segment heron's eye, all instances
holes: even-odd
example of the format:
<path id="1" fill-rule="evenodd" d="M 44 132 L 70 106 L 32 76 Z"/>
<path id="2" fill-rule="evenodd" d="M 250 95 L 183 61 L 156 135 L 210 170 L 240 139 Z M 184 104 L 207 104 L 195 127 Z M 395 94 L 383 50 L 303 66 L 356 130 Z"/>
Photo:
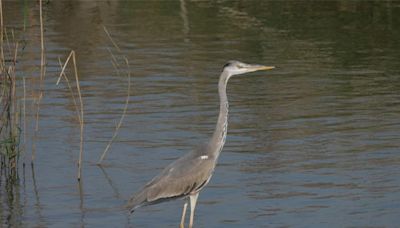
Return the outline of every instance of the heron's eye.
<path id="1" fill-rule="evenodd" d="M 239 68 L 240 69 L 244 67 L 243 65 L 239 64 L 238 63 L 237 68 Z"/>
<path id="2" fill-rule="evenodd" d="M 226 67 L 230 66 L 231 63 L 227 62 L 229 63 L 226 63 L 223 67 L 223 69 Z"/>

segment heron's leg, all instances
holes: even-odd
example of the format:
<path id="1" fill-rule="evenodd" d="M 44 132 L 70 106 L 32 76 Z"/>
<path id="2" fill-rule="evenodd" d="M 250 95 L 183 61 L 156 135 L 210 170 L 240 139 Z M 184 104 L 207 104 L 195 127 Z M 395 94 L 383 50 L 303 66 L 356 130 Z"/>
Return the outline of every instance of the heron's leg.
<path id="1" fill-rule="evenodd" d="M 197 200 L 199 193 L 194 193 L 196 194 L 190 195 L 190 202 L 191 210 L 190 217 L 189 228 L 192 228 L 193 224 L 194 213 Z"/>
<path id="2" fill-rule="evenodd" d="M 185 216 L 188 203 L 188 199 L 187 201 L 186 199 L 183 207 L 183 210 L 181 219 L 180 228 L 184 228 Z"/>

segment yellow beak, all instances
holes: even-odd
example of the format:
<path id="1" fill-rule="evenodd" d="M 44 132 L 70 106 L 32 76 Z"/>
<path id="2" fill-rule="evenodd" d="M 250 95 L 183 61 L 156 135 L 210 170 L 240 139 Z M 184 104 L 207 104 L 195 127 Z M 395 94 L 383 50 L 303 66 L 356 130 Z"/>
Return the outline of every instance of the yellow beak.
<path id="1" fill-rule="evenodd" d="M 270 70 L 276 68 L 273 66 L 268 66 L 253 64 L 249 64 L 246 66 L 245 67 L 248 71 L 249 72 L 259 71 L 264 70 Z"/>
<path id="2" fill-rule="evenodd" d="M 263 66 L 258 69 L 259 70 L 270 70 L 275 68 L 275 66 Z"/>

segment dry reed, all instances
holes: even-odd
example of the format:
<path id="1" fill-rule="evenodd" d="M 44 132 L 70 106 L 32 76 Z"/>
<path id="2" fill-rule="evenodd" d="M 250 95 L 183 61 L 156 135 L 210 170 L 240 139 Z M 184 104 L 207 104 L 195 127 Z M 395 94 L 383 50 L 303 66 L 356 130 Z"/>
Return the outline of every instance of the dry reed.
<path id="1" fill-rule="evenodd" d="M 26 124 L 27 124 L 26 121 L 26 80 L 24 76 L 23 79 L 23 150 L 22 150 L 24 154 L 23 163 L 23 165 L 25 165 L 26 157 L 26 129 L 27 131 Z"/>
<path id="2" fill-rule="evenodd" d="M 126 115 L 127 110 L 129 103 L 130 98 L 131 80 L 131 75 L 129 66 L 129 62 L 125 55 L 123 56 L 127 69 L 128 85 L 127 92 L 127 96 L 125 102 L 125 103 L 121 117 L 116 127 L 112 137 L 107 145 L 100 158 L 97 164 L 100 165 L 103 161 L 105 157 L 117 135 L 124 119 Z M 119 64 L 114 54 L 110 51 L 111 56 L 113 65 L 118 75 L 119 75 Z M 103 28 L 109 39 L 114 46 L 118 51 L 119 52 L 121 52 L 121 50 L 118 46 L 114 41 L 107 29 L 103 25 Z"/>
<path id="3" fill-rule="evenodd" d="M 40 71 L 39 92 L 39 96 L 37 100 L 36 107 L 36 123 L 34 136 L 35 142 L 39 129 L 39 125 L 40 107 L 41 101 L 43 97 L 44 91 L 43 87 L 46 70 L 45 64 L 45 56 L 44 35 L 43 13 L 42 1 L 43 0 L 39 0 L 39 14 L 40 20 L 39 18 L 40 24 L 40 32 L 41 52 L 41 58 Z M 33 149 L 32 152 L 31 163 L 33 163 L 35 159 L 36 154 L 35 153 L 36 149 Z"/>
<path id="4" fill-rule="evenodd" d="M 71 95 L 73 100 L 74 105 L 78 119 L 79 123 L 82 124 L 81 116 L 79 110 L 78 106 L 73 90 L 70 82 L 68 78 L 65 73 L 66 72 L 62 72 L 62 76 L 66 82 Z M 58 60 L 61 70 L 63 67 L 63 66 L 60 58 L 58 58 Z M 59 81 L 57 81 L 57 84 L 59 84 Z"/>
<path id="5" fill-rule="evenodd" d="M 80 86 L 78 72 L 77 68 L 75 51 L 73 50 L 72 50 L 67 58 L 64 65 L 62 67 L 61 72 L 56 84 L 58 85 L 62 77 L 67 78 L 65 74 L 65 71 L 66 67 L 70 61 L 71 57 L 72 59 L 74 72 L 76 87 L 78 95 L 80 106 L 79 108 L 75 100 L 74 102 L 75 104 L 75 108 L 78 114 L 78 118 L 80 126 L 80 150 L 78 162 L 78 173 L 77 177 L 78 181 L 80 181 L 82 176 L 82 171 L 83 149 L 83 144 L 84 140 L 83 136 L 84 132 L 84 119 L 83 117 L 84 113 L 83 104 Z M 72 89 L 73 88 L 69 85 L 69 88 L 72 95 L 74 97 Z M 69 84 L 70 83 L 68 81 L 67 84 Z"/>
<path id="6" fill-rule="evenodd" d="M 11 29 L 11 38 L 9 38 L 9 32 L 4 28 L 3 11 L 3 2 L 0 0 L 0 90 L 1 88 L 0 97 L 0 152 L 1 168 L 0 172 L 2 176 L 3 172 L 9 180 L 15 180 L 18 176 L 19 147 L 20 135 L 20 113 L 18 110 L 19 104 L 17 99 L 16 78 L 16 65 L 18 53 L 18 42 L 15 41 L 14 31 Z M 7 53 L 5 53 L 5 45 L 6 47 Z"/>
<path id="7" fill-rule="evenodd" d="M 40 23 L 41 41 L 41 71 L 40 76 L 41 82 L 43 82 L 45 75 L 46 71 L 45 66 L 45 53 L 44 38 L 43 15 L 42 0 L 39 1 L 40 9 Z"/>

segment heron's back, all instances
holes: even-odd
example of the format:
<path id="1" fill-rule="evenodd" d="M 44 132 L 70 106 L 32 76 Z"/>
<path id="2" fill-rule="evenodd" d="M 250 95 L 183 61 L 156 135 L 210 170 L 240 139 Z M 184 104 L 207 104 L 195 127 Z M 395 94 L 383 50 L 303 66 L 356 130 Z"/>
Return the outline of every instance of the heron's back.
<path id="1" fill-rule="evenodd" d="M 144 186 L 142 190 L 137 193 L 129 200 L 128 205 L 132 212 L 137 208 L 142 206 L 159 203 L 164 201 L 178 198 L 182 198 L 199 191 L 207 184 L 211 177 L 214 169 L 216 161 L 215 158 L 207 154 L 209 148 L 208 145 L 204 145 L 180 158 L 169 165 L 157 176 Z"/>

